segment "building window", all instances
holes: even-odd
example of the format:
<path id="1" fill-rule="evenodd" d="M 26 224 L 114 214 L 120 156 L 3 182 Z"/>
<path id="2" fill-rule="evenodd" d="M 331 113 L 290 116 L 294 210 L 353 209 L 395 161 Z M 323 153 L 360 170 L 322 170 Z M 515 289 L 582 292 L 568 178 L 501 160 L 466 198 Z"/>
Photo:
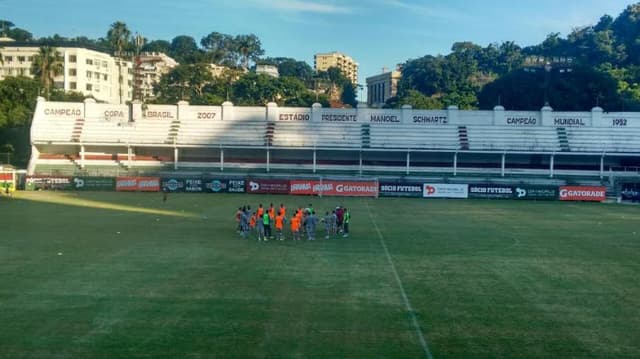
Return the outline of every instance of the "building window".
<path id="1" fill-rule="evenodd" d="M 77 56 L 75 55 L 70 55 L 69 58 L 69 62 L 72 63 L 76 63 L 77 61 Z"/>
<path id="2" fill-rule="evenodd" d="M 17 59 L 20 63 L 22 63 L 26 61 L 26 60 L 25 56 L 18 56 Z"/>
<path id="3" fill-rule="evenodd" d="M 69 86 L 70 90 L 76 90 L 77 88 L 77 83 L 75 82 L 70 82 L 70 85 Z"/>
<path id="4" fill-rule="evenodd" d="M 91 59 L 86 59 L 86 64 L 89 65 L 93 65 L 93 60 Z"/>
<path id="5" fill-rule="evenodd" d="M 108 75 L 106 74 L 103 75 L 103 80 L 107 81 L 108 79 Z"/>
<path id="6" fill-rule="evenodd" d="M 92 72 L 90 71 L 86 71 L 86 78 L 91 79 L 92 77 Z"/>
<path id="7" fill-rule="evenodd" d="M 4 62 L 11 62 L 13 61 L 13 57 L 11 56 L 5 56 L 4 58 Z"/>
<path id="8" fill-rule="evenodd" d="M 103 68 L 107 68 L 108 66 L 107 60 L 106 62 L 105 60 L 102 64 Z"/>
<path id="9" fill-rule="evenodd" d="M 86 90 L 88 91 L 92 91 L 92 84 L 86 84 Z"/>
<path id="10" fill-rule="evenodd" d="M 77 76 L 77 69 L 73 68 L 70 68 L 69 71 L 69 76 Z"/>

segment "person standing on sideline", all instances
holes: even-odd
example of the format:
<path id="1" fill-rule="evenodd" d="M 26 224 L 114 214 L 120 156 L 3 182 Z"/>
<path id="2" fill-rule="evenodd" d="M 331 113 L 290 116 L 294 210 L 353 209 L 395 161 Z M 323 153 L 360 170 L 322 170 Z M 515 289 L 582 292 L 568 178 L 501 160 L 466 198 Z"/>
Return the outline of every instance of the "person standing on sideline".
<path id="1" fill-rule="evenodd" d="M 263 219 L 262 217 L 257 216 L 257 212 L 255 216 L 256 220 L 256 226 L 258 241 L 261 241 L 265 239 L 265 229 Z"/>
<path id="2" fill-rule="evenodd" d="M 316 223 L 317 219 L 314 212 L 310 212 L 307 217 L 306 220 L 306 228 L 307 232 L 308 240 L 315 240 L 315 235 Z"/>
<path id="3" fill-rule="evenodd" d="M 248 236 L 249 226 L 249 211 L 245 208 L 247 207 L 243 207 L 242 210 L 241 218 L 240 223 L 241 230 L 240 234 L 242 238 L 246 238 Z"/>
<path id="4" fill-rule="evenodd" d="M 326 233 L 325 239 L 329 239 L 331 234 L 332 228 L 332 223 L 331 225 L 332 219 L 332 214 L 330 214 L 327 210 L 324 217 L 322 220 L 322 222 L 324 222 Z"/>
<path id="5" fill-rule="evenodd" d="M 237 232 L 240 233 L 241 231 L 241 219 L 243 212 L 243 211 L 242 207 L 239 207 L 236 213 L 235 217 L 237 224 Z"/>
<path id="6" fill-rule="evenodd" d="M 286 209 L 285 207 L 281 202 L 280 206 L 278 214 L 279 214 L 285 217 L 286 219 Z"/>
<path id="7" fill-rule="evenodd" d="M 298 212 L 296 212 L 292 217 L 290 227 L 292 232 L 292 236 L 293 240 L 295 240 L 299 241 L 300 239 L 300 231 L 299 233 L 300 225 L 300 217 L 298 216 Z"/>
<path id="8" fill-rule="evenodd" d="M 333 210 L 330 216 L 331 234 L 333 237 L 337 236 L 337 216 L 335 212 L 335 210 Z"/>
<path id="9" fill-rule="evenodd" d="M 168 197 L 168 193 L 169 191 L 167 187 L 165 185 L 162 190 L 163 194 L 163 203 L 166 203 Z M 7 190 L 8 191 L 8 188 L 7 186 Z M 7 194 L 9 193 L 7 192 Z"/>
<path id="10" fill-rule="evenodd" d="M 343 229 L 344 212 L 344 208 L 340 207 L 342 206 L 337 206 L 335 212 L 336 212 L 337 220 L 337 229 L 338 233 L 342 233 Z"/>
<path id="11" fill-rule="evenodd" d="M 278 240 L 283 241 L 284 239 L 283 230 L 286 219 L 280 212 L 276 217 L 275 219 L 276 235 Z"/>
<path id="12" fill-rule="evenodd" d="M 349 229 L 350 217 L 350 213 L 347 208 L 344 208 L 344 212 L 343 225 L 344 234 L 343 237 L 345 237 L 345 238 L 349 236 Z"/>
<path id="13" fill-rule="evenodd" d="M 271 224 L 270 217 L 268 212 L 264 212 L 262 219 L 263 221 L 265 235 L 264 236 L 264 240 L 267 241 L 271 236 L 272 238 L 271 228 Z"/>
<path id="14" fill-rule="evenodd" d="M 259 206 L 257 210 L 257 214 L 258 218 L 262 219 L 262 217 L 264 213 L 264 209 L 262 205 L 263 204 L 259 204 Z"/>

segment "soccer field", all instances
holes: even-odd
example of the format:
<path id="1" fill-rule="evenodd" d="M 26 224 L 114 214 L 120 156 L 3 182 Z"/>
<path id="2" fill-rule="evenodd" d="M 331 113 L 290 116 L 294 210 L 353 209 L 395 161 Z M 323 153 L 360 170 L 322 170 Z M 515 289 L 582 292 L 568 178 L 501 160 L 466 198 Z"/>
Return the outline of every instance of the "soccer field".
<path id="1" fill-rule="evenodd" d="M 636 358 L 640 357 L 640 212 L 637 206 L 578 203 L 509 201 L 330 198 L 254 195 L 213 195 L 171 194 L 164 204 L 159 193 L 23 192 L 10 199 L 0 197 L 0 356 L 9 358 L 114 357 L 403 358 Z M 292 208 L 312 203 L 318 213 L 342 203 L 352 212 L 351 237 L 327 240 L 319 233 L 317 242 L 242 240 L 236 232 L 234 214 L 239 206 L 271 202 Z"/>

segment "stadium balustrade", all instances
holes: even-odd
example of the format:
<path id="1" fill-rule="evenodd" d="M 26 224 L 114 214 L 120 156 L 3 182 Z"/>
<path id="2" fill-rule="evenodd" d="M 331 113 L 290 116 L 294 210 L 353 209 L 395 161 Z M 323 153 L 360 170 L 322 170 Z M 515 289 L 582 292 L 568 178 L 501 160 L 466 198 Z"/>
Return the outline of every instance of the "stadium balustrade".
<path id="1" fill-rule="evenodd" d="M 577 127 L 567 127 L 566 129 L 569 146 L 571 152 L 619 153 L 640 152 L 640 129 L 636 128 L 632 129 L 628 128 L 599 128 Z"/>
<path id="2" fill-rule="evenodd" d="M 370 148 L 407 149 L 444 150 L 456 150 L 460 149 L 460 145 L 457 126 L 430 127 L 407 125 L 372 125 L 370 128 Z"/>
<path id="3" fill-rule="evenodd" d="M 360 148 L 362 144 L 361 124 L 343 123 L 329 123 L 295 122 L 286 122 L 284 121 L 275 123 L 274 129 L 272 146 L 277 147 L 305 147 L 309 148 L 318 147 L 331 147 Z"/>
<path id="4" fill-rule="evenodd" d="M 471 125 L 466 126 L 469 146 L 469 150 L 476 151 L 511 151 L 534 152 L 559 152 L 561 149 L 557 134 L 554 127 L 534 127 L 518 128 L 502 126 L 476 126 Z"/>

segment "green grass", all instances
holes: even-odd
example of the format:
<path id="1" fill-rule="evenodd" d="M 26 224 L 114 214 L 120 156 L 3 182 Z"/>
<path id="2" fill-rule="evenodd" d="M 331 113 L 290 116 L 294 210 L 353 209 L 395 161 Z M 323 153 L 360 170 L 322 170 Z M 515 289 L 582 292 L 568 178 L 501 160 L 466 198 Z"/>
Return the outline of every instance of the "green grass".
<path id="1" fill-rule="evenodd" d="M 434 358 L 640 358 L 640 214 L 637 207 L 599 204 L 501 201 L 463 201 L 407 199 L 352 199 L 263 196 L 172 194 L 164 205 L 159 194 L 18 192 L 14 199 L 0 199 L 0 358 L 222 357 L 299 358 L 417 358 L 426 356 L 377 231 L 377 225 Z M 272 202 L 291 208 L 311 202 L 318 211 L 341 203 L 350 208 L 353 218 L 351 239 L 309 242 L 241 240 L 235 232 L 234 211 L 240 205 Z"/>

